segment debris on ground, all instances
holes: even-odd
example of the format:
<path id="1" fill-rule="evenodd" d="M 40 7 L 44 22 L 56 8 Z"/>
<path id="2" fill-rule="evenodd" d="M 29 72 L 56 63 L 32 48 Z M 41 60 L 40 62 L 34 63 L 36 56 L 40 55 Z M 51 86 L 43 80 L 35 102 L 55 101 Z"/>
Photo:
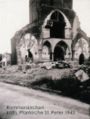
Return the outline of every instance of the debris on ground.
<path id="1" fill-rule="evenodd" d="M 81 69 L 79 70 L 75 73 L 75 75 L 79 81 L 80 80 L 82 82 L 89 80 L 89 77 L 87 73 L 86 73 Z"/>
<path id="2" fill-rule="evenodd" d="M 72 97 L 73 94 L 74 98 L 80 97 L 79 98 L 81 99 L 82 95 L 86 95 L 82 100 L 87 100 L 88 95 L 90 95 L 90 67 L 89 67 L 85 65 L 80 66 L 76 67 L 72 66 L 72 68 L 55 68 L 55 67 L 48 70 L 47 69 L 42 67 L 42 65 L 43 63 L 38 64 L 32 63 L 34 64 L 26 64 L 22 66 L 23 65 L 15 65 L 6 67 L 6 69 L 0 68 L 0 81 L 2 82 L 11 83 L 17 85 L 25 86 L 27 87 L 31 87 L 31 84 L 35 82 L 39 82 L 39 87 L 43 87 L 46 88 L 48 87 L 53 90 L 60 90 L 64 95 L 68 95 Z M 23 72 L 25 69 L 25 73 Z M 90 103 L 89 101 L 86 102 Z M 54 65 L 52 64 L 51 64 L 52 66 Z"/>

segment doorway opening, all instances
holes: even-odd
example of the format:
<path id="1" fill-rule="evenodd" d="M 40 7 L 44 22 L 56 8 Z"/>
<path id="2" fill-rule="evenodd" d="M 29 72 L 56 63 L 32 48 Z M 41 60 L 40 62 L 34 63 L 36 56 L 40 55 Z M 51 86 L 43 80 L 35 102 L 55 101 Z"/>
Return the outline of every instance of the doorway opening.
<path id="1" fill-rule="evenodd" d="M 33 56 L 29 48 L 28 51 L 27 49 L 28 55 L 26 57 L 27 62 L 33 62 Z"/>
<path id="2" fill-rule="evenodd" d="M 54 50 L 54 61 L 65 60 L 66 51 L 68 47 L 66 43 L 62 41 L 60 41 L 56 46 Z"/>
<path id="3" fill-rule="evenodd" d="M 85 57 L 83 53 L 81 53 L 79 57 L 79 63 L 80 65 L 84 64 Z"/>

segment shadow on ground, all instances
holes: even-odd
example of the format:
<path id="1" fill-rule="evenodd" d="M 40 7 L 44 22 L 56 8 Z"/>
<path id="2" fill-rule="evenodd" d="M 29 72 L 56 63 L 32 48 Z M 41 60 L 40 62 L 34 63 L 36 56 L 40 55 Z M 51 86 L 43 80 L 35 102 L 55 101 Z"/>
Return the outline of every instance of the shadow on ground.
<path id="1" fill-rule="evenodd" d="M 74 77 L 70 76 L 71 77 L 63 77 L 62 79 L 58 80 L 57 79 L 51 80 L 53 79 L 49 77 L 47 78 L 43 78 L 34 82 L 31 84 L 32 88 L 34 88 L 45 91 L 48 91 L 52 93 L 56 93 L 56 94 L 70 97 L 81 101 L 86 103 L 90 104 L 90 99 L 89 101 L 90 97 L 90 80 L 88 80 L 83 83 L 78 80 Z"/>

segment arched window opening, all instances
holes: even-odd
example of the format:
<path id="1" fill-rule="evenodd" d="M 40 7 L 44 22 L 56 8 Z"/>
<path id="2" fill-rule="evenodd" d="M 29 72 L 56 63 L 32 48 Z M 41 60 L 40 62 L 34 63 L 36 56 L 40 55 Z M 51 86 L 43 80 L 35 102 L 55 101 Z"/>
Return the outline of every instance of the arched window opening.
<path id="1" fill-rule="evenodd" d="M 65 28 L 66 24 L 63 16 L 59 11 L 55 11 L 51 16 L 50 20 L 47 21 L 47 26 L 46 24 L 45 28 L 49 28 L 50 30 L 50 38 L 63 38 L 64 40 L 65 36 Z"/>
<path id="2" fill-rule="evenodd" d="M 51 60 L 52 58 L 51 51 L 52 53 L 51 48 L 51 44 L 50 43 L 46 41 L 43 45 L 43 57 L 46 59 Z"/>

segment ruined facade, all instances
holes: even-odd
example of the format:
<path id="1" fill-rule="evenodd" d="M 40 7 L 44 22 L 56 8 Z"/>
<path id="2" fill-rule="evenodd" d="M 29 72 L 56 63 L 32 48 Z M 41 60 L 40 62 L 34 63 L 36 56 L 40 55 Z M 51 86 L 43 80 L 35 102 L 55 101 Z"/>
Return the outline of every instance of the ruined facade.
<path id="1" fill-rule="evenodd" d="M 23 60 L 27 61 L 28 59 L 34 61 L 48 61 L 67 60 L 71 60 L 75 58 L 75 49 L 76 45 L 79 40 L 85 39 L 86 42 L 89 43 L 89 40 L 86 34 L 82 31 L 80 27 L 80 23 L 78 18 L 76 14 L 73 10 L 72 8 L 73 4 L 73 0 L 30 0 L 29 3 L 29 5 L 30 23 L 17 32 L 13 38 L 12 39 L 12 62 L 14 65 L 17 61 L 19 63 L 23 62 Z M 87 54 L 89 54 L 89 51 L 87 51 Z M 83 50 L 80 52 L 84 52 Z M 89 47 L 89 46 L 90 45 L 86 46 Z"/>

